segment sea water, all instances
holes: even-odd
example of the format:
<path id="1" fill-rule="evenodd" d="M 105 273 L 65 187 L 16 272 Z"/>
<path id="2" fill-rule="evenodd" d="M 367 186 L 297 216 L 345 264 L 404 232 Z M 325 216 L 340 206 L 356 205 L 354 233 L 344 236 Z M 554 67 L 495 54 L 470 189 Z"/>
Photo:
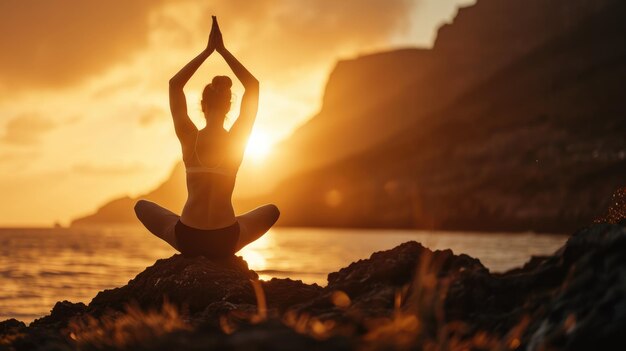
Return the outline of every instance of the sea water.
<path id="1" fill-rule="evenodd" d="M 115 227 L 69 228 L 0 228 L 0 320 L 15 318 L 27 322 L 47 314 L 57 301 L 66 300 L 88 304 L 98 291 L 124 285 L 156 260 L 169 257 L 175 253 L 174 249 L 139 226 L 119 226 Z M 283 278 L 287 277 L 325 286 L 327 274 L 346 266 L 354 261 L 369 257 L 373 252 L 390 249 L 404 242 L 414 240 L 432 249 L 452 249 L 455 254 L 464 253 L 480 259 L 483 264 L 492 271 L 503 271 L 522 265 L 533 255 L 546 255 L 552 253 L 565 243 L 567 236 L 524 233 L 441 232 L 406 230 L 368 230 L 301 228 L 274 228 L 264 236 L 239 252 L 262 279 Z"/>

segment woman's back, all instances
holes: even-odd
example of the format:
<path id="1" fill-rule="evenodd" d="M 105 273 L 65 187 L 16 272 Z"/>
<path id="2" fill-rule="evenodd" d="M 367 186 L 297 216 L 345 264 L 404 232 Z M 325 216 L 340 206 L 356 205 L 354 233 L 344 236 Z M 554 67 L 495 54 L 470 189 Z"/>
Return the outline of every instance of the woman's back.
<path id="1" fill-rule="evenodd" d="M 186 170 L 186 178 L 188 197 L 181 215 L 181 221 L 189 226 L 201 229 L 209 229 L 222 228 L 232 224 L 235 220 L 235 215 L 231 201 L 239 162 L 233 159 L 229 142 L 229 134 L 224 129 L 220 128 L 214 131 L 208 130 L 199 131 L 192 145 L 184 145 L 183 150 L 183 158 Z"/>

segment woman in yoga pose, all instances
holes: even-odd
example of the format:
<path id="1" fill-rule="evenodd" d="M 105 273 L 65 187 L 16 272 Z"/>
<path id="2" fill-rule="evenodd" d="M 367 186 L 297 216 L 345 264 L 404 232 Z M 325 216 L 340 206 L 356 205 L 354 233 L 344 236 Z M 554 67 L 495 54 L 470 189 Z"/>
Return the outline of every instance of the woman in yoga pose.
<path id="1" fill-rule="evenodd" d="M 135 211 L 139 219 L 150 232 L 162 239 L 185 255 L 203 255 L 210 258 L 221 258 L 230 256 L 266 233 L 279 217 L 278 208 L 274 205 L 266 205 L 236 217 L 231 201 L 237 172 L 243 158 L 245 147 L 257 113 L 259 93 L 259 81 L 225 48 L 217 20 L 213 15 L 213 24 L 206 49 L 179 71 L 169 82 L 170 107 L 176 133 L 182 148 L 182 155 L 186 170 L 188 198 L 180 216 L 150 201 L 140 200 L 135 204 Z M 217 76 L 203 89 L 201 105 L 206 121 L 206 127 L 199 131 L 188 116 L 183 87 L 200 66 L 214 51 L 221 55 L 245 88 L 241 104 L 240 115 L 228 132 L 223 127 L 225 117 L 231 106 L 231 79 L 225 76 Z"/>

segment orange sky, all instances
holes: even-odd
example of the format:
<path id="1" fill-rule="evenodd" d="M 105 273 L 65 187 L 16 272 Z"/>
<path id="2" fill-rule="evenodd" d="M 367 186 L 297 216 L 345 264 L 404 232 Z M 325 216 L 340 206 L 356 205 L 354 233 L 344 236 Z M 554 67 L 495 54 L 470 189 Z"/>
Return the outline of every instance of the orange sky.
<path id="1" fill-rule="evenodd" d="M 22 0 L 0 2 L 0 139 L 0 226 L 50 225 L 56 221 L 66 224 L 71 218 L 94 211 L 104 201 L 124 194 L 137 195 L 156 186 L 164 179 L 180 156 L 180 148 L 174 134 L 167 104 L 167 80 L 205 46 L 212 13 L 219 17 L 226 45 L 261 81 L 262 89 L 259 113 L 254 133 L 271 141 L 279 140 L 303 123 L 318 109 L 322 90 L 328 74 L 338 59 L 355 57 L 359 54 L 410 46 L 430 46 L 439 23 L 452 19 L 457 4 L 470 4 L 475 0 L 264 0 L 260 1 L 226 0 L 141 0 L 75 1 Z M 211 56 L 186 88 L 191 118 L 202 126 L 198 95 L 202 86 L 215 74 L 231 74 L 219 56 Z M 234 94 L 241 97 L 241 87 L 235 86 Z"/>

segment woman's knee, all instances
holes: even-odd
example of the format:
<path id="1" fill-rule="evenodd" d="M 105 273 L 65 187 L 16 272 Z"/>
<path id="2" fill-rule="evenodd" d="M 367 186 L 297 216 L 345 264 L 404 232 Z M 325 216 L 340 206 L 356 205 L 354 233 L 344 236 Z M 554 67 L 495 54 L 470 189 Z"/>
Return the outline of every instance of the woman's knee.
<path id="1" fill-rule="evenodd" d="M 280 211 L 278 207 L 274 204 L 270 204 L 266 205 L 266 207 L 268 210 L 270 214 L 273 221 L 274 222 L 276 222 L 280 216 Z"/>
<path id="2" fill-rule="evenodd" d="M 138 218 L 142 218 L 140 216 L 144 213 L 146 208 L 150 206 L 151 202 L 146 200 L 139 200 L 135 203 L 134 210 Z"/>

